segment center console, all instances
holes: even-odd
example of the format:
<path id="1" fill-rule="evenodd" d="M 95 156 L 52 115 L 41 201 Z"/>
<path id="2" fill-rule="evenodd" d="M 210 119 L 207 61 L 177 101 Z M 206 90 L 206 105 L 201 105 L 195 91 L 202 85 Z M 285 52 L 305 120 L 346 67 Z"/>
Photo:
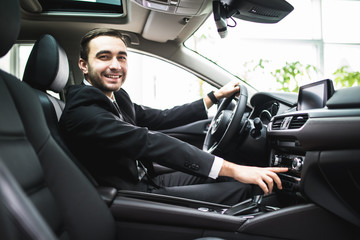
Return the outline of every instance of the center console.
<path id="1" fill-rule="evenodd" d="M 306 151 L 304 147 L 304 142 L 300 140 L 302 131 L 303 128 L 310 118 L 309 113 L 313 110 L 324 108 L 328 99 L 334 94 L 334 88 L 331 80 L 326 79 L 299 87 L 299 92 L 296 110 L 282 115 L 275 116 L 272 120 L 268 127 L 268 135 L 271 146 L 270 161 L 270 166 L 277 167 L 285 167 L 289 169 L 286 173 L 279 174 L 282 179 L 284 189 L 291 192 L 298 192 L 300 189 L 301 175 L 304 164 L 306 161 Z"/>
<path id="2" fill-rule="evenodd" d="M 275 167 L 285 167 L 289 169 L 288 172 L 284 173 L 279 173 L 280 176 L 282 180 L 283 189 L 287 191 L 296 192 L 300 190 L 301 172 L 305 161 L 305 157 L 304 155 L 300 155 L 287 153 L 277 150 L 272 150 L 270 157 L 270 166 Z"/>

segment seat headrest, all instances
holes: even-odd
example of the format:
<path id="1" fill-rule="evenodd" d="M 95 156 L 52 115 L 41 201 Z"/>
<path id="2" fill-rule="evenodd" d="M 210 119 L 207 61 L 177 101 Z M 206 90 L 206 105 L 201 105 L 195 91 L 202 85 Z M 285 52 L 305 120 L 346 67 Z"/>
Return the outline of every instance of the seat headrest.
<path id="1" fill-rule="evenodd" d="M 1 0 L 0 17 L 0 33 L 1 31 L 0 40 L 0 57 L 4 56 L 11 48 L 17 39 L 20 29 L 20 9 L 18 0 Z"/>
<path id="2" fill-rule="evenodd" d="M 27 83 L 32 87 L 38 89 L 42 91 L 51 90 L 58 93 L 62 91 L 66 84 L 68 80 L 69 74 L 69 65 L 67 56 L 65 52 L 57 42 L 53 36 L 46 34 L 41 37 L 35 44 L 31 52 L 25 68 L 23 77 L 23 81 Z"/>

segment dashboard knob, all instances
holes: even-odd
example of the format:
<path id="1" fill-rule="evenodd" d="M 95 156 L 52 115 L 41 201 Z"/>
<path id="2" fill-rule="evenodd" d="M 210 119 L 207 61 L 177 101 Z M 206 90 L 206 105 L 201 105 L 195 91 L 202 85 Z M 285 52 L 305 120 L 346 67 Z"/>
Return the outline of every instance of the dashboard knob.
<path id="1" fill-rule="evenodd" d="M 303 163 L 303 159 L 299 157 L 295 157 L 292 162 L 292 169 L 298 172 L 300 172 L 302 168 Z"/>

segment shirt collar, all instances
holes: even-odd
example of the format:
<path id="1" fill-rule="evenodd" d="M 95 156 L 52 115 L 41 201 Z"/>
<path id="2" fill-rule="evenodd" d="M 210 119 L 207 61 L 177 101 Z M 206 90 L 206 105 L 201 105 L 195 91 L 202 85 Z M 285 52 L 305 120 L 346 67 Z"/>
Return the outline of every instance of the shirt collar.
<path id="1" fill-rule="evenodd" d="M 83 79 L 83 81 L 84 85 L 88 86 L 92 86 L 90 82 L 89 82 L 85 79 Z M 114 100 L 110 98 L 107 96 L 106 97 L 112 102 L 116 102 L 114 98 Z M 115 99 L 115 96 L 114 97 Z"/>
<path id="2" fill-rule="evenodd" d="M 89 83 L 91 82 L 89 82 L 85 79 L 83 79 L 83 81 L 84 85 L 91 86 L 93 86 Z"/>

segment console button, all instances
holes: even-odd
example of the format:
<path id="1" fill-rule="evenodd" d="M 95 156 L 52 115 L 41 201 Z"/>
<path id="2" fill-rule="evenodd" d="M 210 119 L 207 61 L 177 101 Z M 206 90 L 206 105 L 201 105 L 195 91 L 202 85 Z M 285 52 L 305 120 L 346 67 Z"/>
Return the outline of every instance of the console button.
<path id="1" fill-rule="evenodd" d="M 281 157 L 277 155 L 276 156 L 275 154 L 274 159 L 273 165 L 275 166 L 279 166 L 281 162 Z"/>
<path id="2" fill-rule="evenodd" d="M 292 169 L 298 172 L 300 172 L 302 168 L 303 163 L 303 159 L 300 157 L 295 157 L 292 162 Z"/>

